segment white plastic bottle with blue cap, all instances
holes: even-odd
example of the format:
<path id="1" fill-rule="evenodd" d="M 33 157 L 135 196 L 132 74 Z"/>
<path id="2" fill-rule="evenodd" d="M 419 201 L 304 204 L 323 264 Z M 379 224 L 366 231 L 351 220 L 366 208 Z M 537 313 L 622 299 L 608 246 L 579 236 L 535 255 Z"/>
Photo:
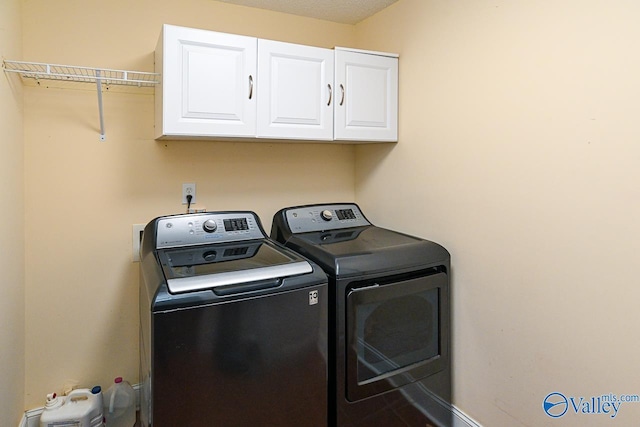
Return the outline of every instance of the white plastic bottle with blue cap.
<path id="1" fill-rule="evenodd" d="M 103 414 L 105 418 L 107 427 L 133 427 L 136 421 L 135 408 L 135 391 L 129 382 L 123 380 L 122 377 L 116 377 L 114 382 L 104 394 L 103 399 Z"/>

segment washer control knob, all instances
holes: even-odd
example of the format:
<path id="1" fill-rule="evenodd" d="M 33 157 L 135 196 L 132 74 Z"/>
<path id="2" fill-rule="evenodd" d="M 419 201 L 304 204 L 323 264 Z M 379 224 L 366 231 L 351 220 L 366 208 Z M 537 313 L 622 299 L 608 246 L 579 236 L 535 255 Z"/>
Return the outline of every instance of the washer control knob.
<path id="1" fill-rule="evenodd" d="M 208 219 L 210 220 L 206 220 L 203 224 L 203 230 L 208 233 L 212 233 L 216 231 L 217 227 L 217 226 L 216 222 L 212 219 Z"/>
<path id="2" fill-rule="evenodd" d="M 331 211 L 329 210 L 323 210 L 320 215 L 321 215 L 321 218 L 326 221 L 330 221 L 333 219 L 333 215 Z"/>

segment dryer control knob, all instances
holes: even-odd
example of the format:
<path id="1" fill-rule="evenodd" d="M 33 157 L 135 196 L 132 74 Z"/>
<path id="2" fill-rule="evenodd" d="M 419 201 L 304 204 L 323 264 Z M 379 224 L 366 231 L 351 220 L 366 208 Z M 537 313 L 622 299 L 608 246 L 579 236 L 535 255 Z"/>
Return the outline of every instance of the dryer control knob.
<path id="1" fill-rule="evenodd" d="M 217 225 L 214 220 L 210 219 L 208 220 L 206 220 L 203 224 L 203 230 L 208 233 L 212 233 L 216 231 L 217 227 Z"/>
<path id="2" fill-rule="evenodd" d="M 321 215 L 321 218 L 326 221 L 331 221 L 333 217 L 333 215 L 331 211 L 329 210 L 323 210 L 320 215 Z"/>

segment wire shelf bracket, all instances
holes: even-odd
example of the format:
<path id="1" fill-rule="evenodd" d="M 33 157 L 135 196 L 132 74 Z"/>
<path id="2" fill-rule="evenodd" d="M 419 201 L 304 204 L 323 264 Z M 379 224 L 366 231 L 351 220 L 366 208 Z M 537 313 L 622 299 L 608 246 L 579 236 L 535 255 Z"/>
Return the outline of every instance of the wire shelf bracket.
<path id="1" fill-rule="evenodd" d="M 32 62 L 7 60 L 3 60 L 3 68 L 5 72 L 18 73 L 23 79 L 27 78 L 38 80 L 42 79 L 71 82 L 90 83 L 95 83 L 97 90 L 100 125 L 100 141 L 106 141 L 104 126 L 102 92 L 102 85 L 121 85 L 139 87 L 152 87 L 159 83 L 160 74 L 156 73 L 99 68 Z"/>

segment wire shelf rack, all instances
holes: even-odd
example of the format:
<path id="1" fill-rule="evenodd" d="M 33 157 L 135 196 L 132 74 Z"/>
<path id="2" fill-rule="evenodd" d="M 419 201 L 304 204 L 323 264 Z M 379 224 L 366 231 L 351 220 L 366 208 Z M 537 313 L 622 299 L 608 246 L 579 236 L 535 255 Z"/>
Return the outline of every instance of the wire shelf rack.
<path id="1" fill-rule="evenodd" d="M 159 83 L 160 74 L 156 73 L 98 68 L 34 62 L 3 60 L 3 68 L 5 72 L 16 73 L 23 78 L 35 79 L 37 82 L 41 79 L 70 82 L 92 83 L 96 85 L 98 100 L 100 127 L 100 141 L 105 141 L 106 137 L 104 125 L 102 94 L 102 86 L 117 85 L 144 87 L 152 87 Z"/>
<path id="2" fill-rule="evenodd" d="M 63 81 L 93 83 L 99 82 L 106 85 L 122 85 L 144 87 L 152 87 L 159 83 L 159 74 L 157 73 L 86 67 L 67 65 L 32 62 L 4 60 L 3 65 L 5 72 L 17 73 L 23 78 L 42 79 Z"/>

